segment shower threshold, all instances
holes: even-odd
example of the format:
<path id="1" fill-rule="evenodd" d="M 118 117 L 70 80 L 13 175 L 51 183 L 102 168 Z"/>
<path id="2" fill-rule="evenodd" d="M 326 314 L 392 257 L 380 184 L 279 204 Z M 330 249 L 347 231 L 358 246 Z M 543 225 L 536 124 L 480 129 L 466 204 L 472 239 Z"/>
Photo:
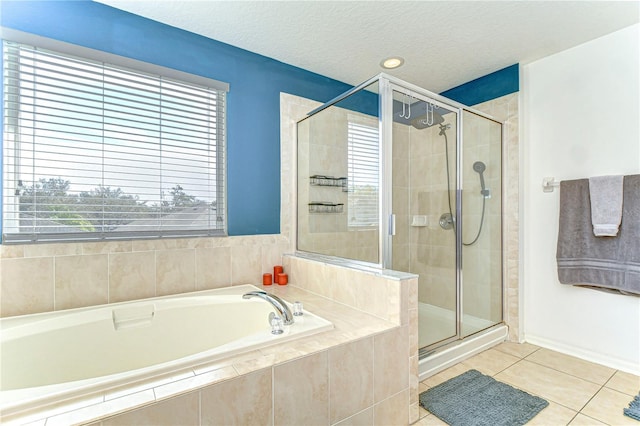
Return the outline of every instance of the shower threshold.
<path id="1" fill-rule="evenodd" d="M 460 340 L 453 342 L 426 355 L 419 360 L 419 380 L 421 381 L 481 352 L 505 341 L 508 334 L 508 327 L 504 324 L 499 324 L 491 328 Z"/>

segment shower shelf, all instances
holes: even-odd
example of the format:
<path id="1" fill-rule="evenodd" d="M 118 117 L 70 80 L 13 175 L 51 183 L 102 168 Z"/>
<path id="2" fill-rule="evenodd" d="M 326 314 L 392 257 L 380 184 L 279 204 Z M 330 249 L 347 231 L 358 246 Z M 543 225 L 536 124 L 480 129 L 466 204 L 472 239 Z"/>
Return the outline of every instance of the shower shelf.
<path id="1" fill-rule="evenodd" d="M 309 213 L 342 213 L 343 211 L 344 204 L 342 203 L 318 202 L 312 202 L 308 204 L 309 209 Z"/>
<path id="2" fill-rule="evenodd" d="M 341 187 L 343 191 L 347 192 L 347 178 L 343 177 L 335 178 L 337 177 L 318 175 L 310 176 L 310 184 L 313 186 L 322 186 L 337 187 Z"/>

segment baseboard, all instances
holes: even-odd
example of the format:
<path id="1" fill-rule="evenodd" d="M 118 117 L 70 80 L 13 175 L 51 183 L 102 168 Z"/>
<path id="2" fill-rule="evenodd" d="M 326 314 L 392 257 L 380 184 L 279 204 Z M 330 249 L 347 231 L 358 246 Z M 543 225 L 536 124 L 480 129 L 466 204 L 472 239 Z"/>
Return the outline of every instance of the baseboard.
<path id="1" fill-rule="evenodd" d="M 575 357 L 629 373 L 637 375 L 640 375 L 640 359 L 637 363 L 586 350 L 580 349 L 562 342 L 526 333 L 525 342 Z"/>

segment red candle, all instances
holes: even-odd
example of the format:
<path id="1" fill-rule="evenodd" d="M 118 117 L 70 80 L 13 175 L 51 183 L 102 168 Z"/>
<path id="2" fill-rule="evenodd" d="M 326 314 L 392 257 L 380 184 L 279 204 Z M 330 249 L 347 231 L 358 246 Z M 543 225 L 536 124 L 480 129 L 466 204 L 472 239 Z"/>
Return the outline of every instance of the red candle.
<path id="1" fill-rule="evenodd" d="M 280 285 L 286 285 L 288 282 L 288 275 L 284 273 L 279 273 L 277 276 L 277 283 Z"/>
<path id="2" fill-rule="evenodd" d="M 271 273 L 264 273 L 263 276 L 263 285 L 272 285 L 273 282 L 272 275 Z"/>
<path id="3" fill-rule="evenodd" d="M 279 265 L 275 265 L 273 269 L 273 278 L 277 283 L 277 278 L 279 273 L 283 273 L 283 266 Z"/>

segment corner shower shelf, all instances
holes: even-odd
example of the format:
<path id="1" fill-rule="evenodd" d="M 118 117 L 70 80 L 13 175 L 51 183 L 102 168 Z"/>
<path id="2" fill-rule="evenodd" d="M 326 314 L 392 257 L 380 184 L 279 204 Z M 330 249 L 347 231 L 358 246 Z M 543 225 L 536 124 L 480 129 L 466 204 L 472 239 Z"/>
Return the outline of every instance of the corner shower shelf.
<path id="1" fill-rule="evenodd" d="M 344 204 L 342 203 L 318 202 L 312 202 L 308 204 L 309 208 L 309 213 L 342 213 L 343 211 Z"/>
<path id="2" fill-rule="evenodd" d="M 337 187 L 341 187 L 343 191 L 347 192 L 347 177 L 342 177 L 336 178 L 336 177 L 320 175 L 314 175 L 310 177 L 310 184 L 313 186 L 322 186 Z"/>

